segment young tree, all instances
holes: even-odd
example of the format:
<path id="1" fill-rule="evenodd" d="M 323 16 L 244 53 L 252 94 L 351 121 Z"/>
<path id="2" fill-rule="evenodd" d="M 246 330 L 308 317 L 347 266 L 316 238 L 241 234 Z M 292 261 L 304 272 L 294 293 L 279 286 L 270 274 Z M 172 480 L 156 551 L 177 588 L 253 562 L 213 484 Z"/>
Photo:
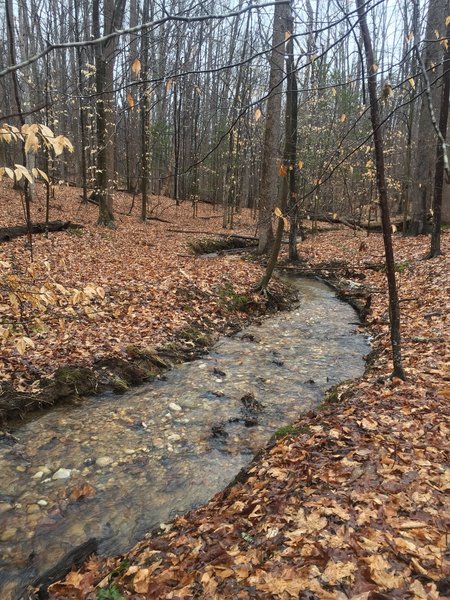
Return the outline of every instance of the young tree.
<path id="1" fill-rule="evenodd" d="M 398 294 L 395 273 L 395 262 L 394 257 L 385 171 L 383 140 L 381 125 L 379 102 L 377 91 L 377 80 L 376 73 L 378 68 L 374 56 L 371 39 L 366 17 L 366 8 L 364 0 L 357 0 L 357 9 L 365 51 L 368 87 L 370 103 L 370 110 L 374 142 L 377 184 L 381 214 L 386 266 L 386 271 L 389 295 L 390 334 L 391 340 L 393 364 L 393 375 L 405 380 L 405 375 L 402 364 L 401 355 L 400 312 Z"/>

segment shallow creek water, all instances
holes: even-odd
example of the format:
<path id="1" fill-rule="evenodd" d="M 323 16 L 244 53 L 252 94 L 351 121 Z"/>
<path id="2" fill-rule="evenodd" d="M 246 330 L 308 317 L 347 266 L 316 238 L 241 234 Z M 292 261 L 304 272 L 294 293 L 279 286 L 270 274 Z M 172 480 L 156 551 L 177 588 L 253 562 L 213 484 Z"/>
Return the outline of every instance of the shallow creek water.
<path id="1" fill-rule="evenodd" d="M 300 293 L 298 308 L 262 320 L 230 338 L 222 338 L 205 357 L 172 370 L 165 379 L 141 387 L 121 396 L 89 398 L 79 406 L 57 408 L 23 424 L 14 433 L 16 440 L 0 439 L 0 587 L 2 600 L 21 598 L 26 585 L 55 565 L 70 550 L 91 538 L 98 539 L 100 553 L 119 553 L 126 550 L 152 528 L 205 501 L 231 481 L 278 428 L 295 420 L 302 413 L 319 404 L 326 389 L 343 380 L 361 375 L 364 368 L 363 357 L 369 349 L 366 339 L 355 332 L 357 317 L 352 308 L 338 300 L 327 286 L 314 280 L 294 279 Z"/>

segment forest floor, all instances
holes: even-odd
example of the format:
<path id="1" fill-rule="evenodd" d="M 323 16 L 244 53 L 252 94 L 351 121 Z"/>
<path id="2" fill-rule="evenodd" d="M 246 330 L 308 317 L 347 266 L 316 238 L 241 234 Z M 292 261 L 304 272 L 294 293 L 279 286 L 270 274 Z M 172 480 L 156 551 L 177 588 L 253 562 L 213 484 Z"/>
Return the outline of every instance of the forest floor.
<path id="1" fill-rule="evenodd" d="M 80 189 L 59 186 L 51 203 L 50 221 L 69 221 L 83 227 L 33 236 L 33 263 L 26 235 L 0 244 L 0 337 L 2 348 L 0 363 L 0 420 L 20 417 L 30 410 L 111 388 L 123 392 L 128 386 L 153 378 L 164 365 L 191 358 L 221 333 L 236 330 L 255 315 L 277 307 L 275 303 L 250 290 L 262 275 L 261 265 L 227 254 L 209 260 L 196 256 L 190 247 L 193 240 L 213 240 L 212 233 L 223 234 L 221 214 L 208 204 L 200 203 L 194 219 L 192 204 L 187 202 L 177 207 L 174 201 L 164 197 L 153 197 L 150 206 L 150 219 L 145 225 L 139 221 L 140 207 L 137 197 L 132 215 L 128 214 L 133 201 L 133 195 L 118 192 L 115 197 L 117 228 L 113 230 L 96 227 L 98 207 L 92 204 L 80 205 Z M 20 194 L 4 184 L 0 189 L 4 209 L 0 217 L 0 229 L 25 224 Z M 234 235 L 253 236 L 256 228 L 249 209 L 235 216 Z M 33 223 L 45 222 L 45 190 L 39 187 L 37 197 L 31 206 Z M 280 292 L 283 286 L 276 284 L 274 290 Z"/>
<path id="2" fill-rule="evenodd" d="M 433 599 L 450 597 L 448 541 L 448 495 L 450 480 L 445 458 L 449 441 L 448 403 L 450 396 L 449 315 L 450 303 L 450 234 L 443 235 L 444 256 L 424 262 L 428 238 L 394 238 L 401 305 L 403 356 L 407 380 L 390 379 L 387 299 L 381 235 L 341 229 L 310 236 L 299 245 L 303 270 L 311 269 L 372 297 L 363 329 L 372 336 L 373 356 L 364 377 L 333 390 L 319 410 L 302 415 L 286 436 L 271 444 L 236 482 L 202 507 L 180 517 L 137 545 L 125 556 L 109 558 L 94 557 L 50 589 L 50 598 L 253 599 Z M 237 309 L 250 304 L 250 310 L 263 310 L 262 299 L 249 291 L 262 272 L 260 263 L 232 254 L 205 260 L 191 255 L 188 242 L 200 235 L 172 232 L 171 228 L 222 233 L 220 217 L 208 206 L 199 206 L 199 218 L 193 219 L 188 205 L 177 208 L 158 198 L 158 216 L 173 223 L 153 221 L 143 226 L 134 216 L 119 215 L 117 231 L 106 231 L 95 226 L 96 206 L 78 208 L 78 190 L 63 189 L 56 191 L 60 210 L 53 207 L 51 218 L 70 219 L 85 226 L 80 233 L 64 232 L 34 237 L 35 261 L 31 270 L 23 237 L 1 245 L 1 264 L 11 288 L 15 274 L 32 286 L 50 289 L 46 307 L 35 307 L 26 299 L 27 320 L 36 324 L 24 333 L 18 325 L 3 341 L 2 355 L 7 359 L 1 377 L 29 394 L 41 377 L 51 377 L 55 366 L 69 362 L 88 365 L 107 355 L 125 356 L 128 347 L 168 342 L 175 332 L 203 323 L 205 331 L 222 330 L 249 317 Z M 1 189 L 9 209 L 0 226 L 23 223 L 20 205 L 10 189 Z M 239 220 L 237 231 L 252 236 L 254 226 L 247 211 Z M 126 212 L 131 199 L 125 194 L 117 200 L 117 209 Z"/>

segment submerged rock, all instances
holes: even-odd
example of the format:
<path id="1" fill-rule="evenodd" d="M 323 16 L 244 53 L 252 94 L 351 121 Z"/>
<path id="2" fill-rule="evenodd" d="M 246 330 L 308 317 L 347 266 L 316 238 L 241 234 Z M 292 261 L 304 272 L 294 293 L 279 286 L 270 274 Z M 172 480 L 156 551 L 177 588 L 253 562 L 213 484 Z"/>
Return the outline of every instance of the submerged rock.
<path id="1" fill-rule="evenodd" d="M 71 469 L 61 468 L 60 468 L 53 474 L 52 479 L 55 480 L 59 480 L 66 479 L 70 478 L 72 471 Z"/>
<path id="2" fill-rule="evenodd" d="M 107 456 L 103 456 L 98 458 L 97 458 L 95 462 L 97 466 L 102 467 L 104 467 L 110 465 L 113 461 L 113 459 L 111 457 Z"/>

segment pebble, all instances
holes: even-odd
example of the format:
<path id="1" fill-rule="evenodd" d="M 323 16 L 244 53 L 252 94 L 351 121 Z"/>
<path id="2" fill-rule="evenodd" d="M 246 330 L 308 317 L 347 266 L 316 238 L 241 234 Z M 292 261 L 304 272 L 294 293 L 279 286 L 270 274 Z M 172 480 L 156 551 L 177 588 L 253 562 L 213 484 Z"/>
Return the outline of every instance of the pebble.
<path id="1" fill-rule="evenodd" d="M 44 474 L 43 471 L 37 471 L 32 477 L 32 479 L 40 479 L 42 478 Z"/>
<path id="2" fill-rule="evenodd" d="M 61 468 L 60 468 L 53 474 L 52 479 L 54 480 L 58 480 L 70 478 L 72 471 L 71 469 Z"/>
<path id="3" fill-rule="evenodd" d="M 32 514 L 38 512 L 39 510 L 39 506 L 36 504 L 30 504 L 27 508 L 27 512 L 28 514 Z"/>
<path id="4" fill-rule="evenodd" d="M 11 509 L 12 507 L 10 503 L 6 502 L 0 502 L 0 514 L 1 514 Z"/>
<path id="5" fill-rule="evenodd" d="M 20 472 L 24 472 L 26 471 L 26 467 L 25 466 L 21 466 L 21 465 L 17 467 L 16 466 L 16 470 Z"/>
<path id="6" fill-rule="evenodd" d="M 48 501 L 44 499 L 41 499 L 37 501 L 37 504 L 42 507 L 44 507 L 48 505 Z"/>
<path id="7" fill-rule="evenodd" d="M 113 459 L 111 457 L 107 456 L 103 456 L 96 459 L 96 465 L 100 467 L 104 467 L 110 465 L 112 462 L 113 464 Z"/>
<path id="8" fill-rule="evenodd" d="M 172 442 L 181 440 L 181 436 L 179 434 L 173 433 L 174 434 L 170 434 L 167 439 Z"/>
<path id="9" fill-rule="evenodd" d="M 9 528 L 5 530 L 4 530 L 2 534 L 0 536 L 0 541 L 5 542 L 10 540 L 14 538 L 17 532 L 17 528 Z"/>
<path id="10" fill-rule="evenodd" d="M 134 449 L 126 448 L 124 451 L 125 454 L 130 455 L 134 454 L 136 451 Z"/>
<path id="11" fill-rule="evenodd" d="M 173 411 L 178 412 L 182 410 L 182 407 L 177 404 L 173 402 L 169 404 L 169 409 Z"/>

